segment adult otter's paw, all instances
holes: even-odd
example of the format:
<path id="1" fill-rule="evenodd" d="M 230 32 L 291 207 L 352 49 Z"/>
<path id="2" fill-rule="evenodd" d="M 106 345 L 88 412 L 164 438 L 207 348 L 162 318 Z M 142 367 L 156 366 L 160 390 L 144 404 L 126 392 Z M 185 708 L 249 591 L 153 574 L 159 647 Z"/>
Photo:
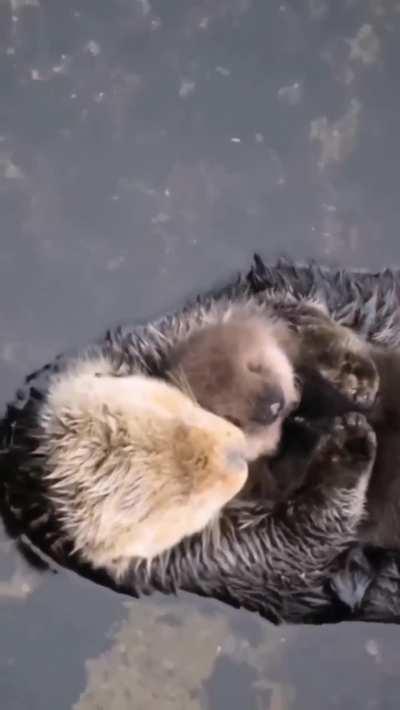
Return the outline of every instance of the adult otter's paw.
<path id="1" fill-rule="evenodd" d="M 312 468 L 315 476 L 319 476 L 320 481 L 326 481 L 330 476 L 334 477 L 336 486 L 350 487 L 355 484 L 358 479 L 363 476 L 368 479 L 375 461 L 376 449 L 376 435 L 364 416 L 357 413 L 351 413 L 341 417 L 335 418 L 330 432 L 323 436 L 312 460 Z"/>
<path id="2" fill-rule="evenodd" d="M 368 346 L 347 328 L 334 324 L 329 326 L 321 325 L 304 326 L 299 330 L 300 342 L 299 372 L 315 370 L 323 379 L 327 381 L 342 395 L 359 409 L 366 410 L 372 407 L 376 397 L 379 385 L 379 376 L 374 362 L 370 354 Z"/>

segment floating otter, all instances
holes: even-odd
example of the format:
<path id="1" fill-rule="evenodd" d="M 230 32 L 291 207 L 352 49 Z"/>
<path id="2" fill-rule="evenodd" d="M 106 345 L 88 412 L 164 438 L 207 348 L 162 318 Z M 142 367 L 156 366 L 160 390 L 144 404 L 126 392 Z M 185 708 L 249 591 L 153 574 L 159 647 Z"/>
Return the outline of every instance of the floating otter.
<path id="1" fill-rule="evenodd" d="M 106 568 L 116 578 L 121 577 L 133 558 L 151 559 L 172 547 L 186 537 L 202 530 L 213 521 L 225 504 L 239 492 L 247 479 L 247 461 L 253 460 L 261 453 L 275 453 L 284 416 L 298 401 L 293 367 L 285 350 L 294 349 L 293 337 L 284 323 L 233 312 L 230 317 L 196 331 L 174 350 L 170 363 L 169 378 L 178 382 L 196 401 L 171 384 L 139 374 L 116 377 L 106 359 L 80 360 L 51 380 L 44 402 L 38 411 L 36 460 L 41 462 L 43 480 L 56 517 L 60 524 L 60 534 L 69 539 L 79 557 L 96 568 Z"/>
<path id="2" fill-rule="evenodd" d="M 203 328 L 191 335 L 172 354 L 170 376 L 192 392 L 204 409 L 172 385 L 143 375 L 114 376 L 106 360 L 78 361 L 66 371 L 52 378 L 46 397 L 38 413 L 36 458 L 41 461 L 47 494 L 61 527 L 61 534 L 71 541 L 75 554 L 96 568 L 106 568 L 117 579 L 122 577 L 133 558 L 151 559 L 169 549 L 186 537 L 202 530 L 214 520 L 224 505 L 240 491 L 247 478 L 247 462 L 263 454 L 273 455 L 278 445 L 283 418 L 298 402 L 294 370 L 286 351 L 295 352 L 294 336 L 283 322 L 232 313 L 230 318 Z"/>
<path id="3" fill-rule="evenodd" d="M 15 534 L 22 531 L 61 562 L 121 591 L 136 595 L 157 589 L 168 592 L 184 589 L 258 611 L 274 621 L 320 622 L 346 618 L 391 621 L 400 617 L 400 559 L 389 552 L 378 556 L 351 547 L 363 508 L 366 487 L 375 456 L 373 433 L 362 415 L 337 421 L 315 452 L 315 475 L 319 476 L 318 484 L 272 514 L 260 501 L 234 502 L 226 507 L 218 525 L 218 540 L 204 533 L 190 537 L 151 563 L 133 563 L 117 585 L 111 574 L 96 576 L 92 569 L 82 568 L 68 545 L 60 544 L 60 528 L 48 497 L 39 460 L 32 457 L 38 415 L 55 372 L 62 373 L 69 365 L 69 357 L 57 359 L 54 363 L 31 375 L 8 410 L 2 426 L 1 478 L 4 490 L 3 511 Z M 211 322 L 235 304 L 250 305 L 260 313 L 295 321 L 304 304 L 320 302 L 334 318 L 359 331 L 368 339 L 383 339 L 387 345 L 393 345 L 400 336 L 396 278 L 388 272 L 377 279 L 309 268 L 299 269 L 283 265 L 270 270 L 258 260 L 248 275 L 223 289 L 200 299 L 174 316 L 168 316 L 146 327 L 121 327 L 109 332 L 84 355 L 89 361 L 104 356 L 115 374 L 126 375 L 136 372 L 162 377 L 172 349 L 200 325 Z M 345 560 L 337 555 L 342 551 L 348 555 Z"/>

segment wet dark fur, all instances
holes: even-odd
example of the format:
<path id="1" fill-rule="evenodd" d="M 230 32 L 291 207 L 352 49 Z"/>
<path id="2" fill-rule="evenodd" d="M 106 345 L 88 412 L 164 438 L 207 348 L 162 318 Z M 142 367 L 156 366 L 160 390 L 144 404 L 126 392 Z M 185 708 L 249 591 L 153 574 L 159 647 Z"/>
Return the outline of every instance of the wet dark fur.
<path id="1" fill-rule="evenodd" d="M 322 478 L 318 484 L 272 514 L 259 502 L 230 506 L 223 515 L 218 540 L 206 533 L 191 539 L 154 561 L 153 565 L 135 564 L 117 590 L 139 595 L 157 589 L 168 592 L 184 589 L 257 611 L 276 622 L 283 621 L 314 623 L 344 619 L 395 621 L 400 620 L 400 557 L 393 553 L 355 547 L 350 543 L 361 512 L 362 488 L 367 482 L 374 455 L 371 430 L 361 417 L 354 421 L 338 422 L 316 451 L 315 470 Z M 305 298 L 315 298 L 325 304 L 331 316 L 361 332 L 364 337 L 387 346 L 398 345 L 400 340 L 399 276 L 389 271 L 379 275 L 356 275 L 312 267 L 296 268 L 289 265 L 267 268 L 258 258 L 248 276 L 187 306 L 180 314 L 165 317 L 152 326 L 137 327 L 123 326 L 110 331 L 85 356 L 101 353 L 113 363 L 116 376 L 136 370 L 162 375 L 171 349 L 216 304 L 223 309 L 233 302 L 252 300 L 267 311 L 272 308 L 278 315 L 296 321 L 297 302 Z M 61 357 L 52 364 L 31 375 L 13 403 L 9 406 L 2 425 L 1 477 L 3 485 L 3 514 L 14 535 L 27 532 L 31 539 L 63 564 L 76 567 L 76 561 L 65 547 L 58 549 L 57 521 L 52 514 L 40 472 L 40 461 L 31 457 L 37 409 L 46 391 L 46 384 L 55 369 L 63 369 L 66 359 Z M 91 569 L 81 567 L 79 571 L 109 586 L 117 586 L 107 575 L 95 575 Z"/>
<path id="2" fill-rule="evenodd" d="M 386 547 L 400 549 L 400 349 L 387 352 L 380 348 L 373 348 L 372 355 L 380 376 L 380 386 L 378 398 L 368 417 L 372 424 L 377 435 L 378 444 L 377 457 L 367 494 L 367 506 L 368 516 L 360 532 L 360 536 L 363 541 Z"/>
<path id="3" fill-rule="evenodd" d="M 366 517 L 359 526 L 358 540 L 384 547 L 400 549 L 400 350 L 387 350 L 380 346 L 370 346 L 367 351 L 373 367 L 369 367 L 365 358 L 354 371 L 365 380 L 364 392 L 370 387 L 371 392 L 375 392 L 375 373 L 379 373 L 379 389 L 377 398 L 369 397 L 369 404 L 365 412 L 377 435 L 378 446 L 376 460 L 367 493 Z M 258 479 L 266 481 L 264 488 L 259 487 L 258 494 L 278 503 L 288 500 L 302 488 L 307 480 L 307 470 L 310 453 L 328 422 L 322 418 L 354 409 L 353 405 L 335 389 L 331 387 L 314 372 L 305 382 L 304 398 L 297 413 L 306 419 L 305 423 L 288 418 L 284 426 L 281 453 L 270 462 L 258 461 L 259 472 Z M 340 341 L 340 331 L 335 335 Z"/>

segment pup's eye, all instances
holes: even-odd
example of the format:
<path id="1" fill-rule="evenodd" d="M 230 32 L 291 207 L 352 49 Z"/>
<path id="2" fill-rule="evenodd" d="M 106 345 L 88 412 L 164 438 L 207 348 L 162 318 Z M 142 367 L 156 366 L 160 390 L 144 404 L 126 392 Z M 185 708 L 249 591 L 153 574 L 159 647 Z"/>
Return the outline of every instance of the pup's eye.
<path id="1" fill-rule="evenodd" d="M 269 386 L 262 395 L 258 397 L 254 403 L 252 414 L 252 421 L 258 424 L 266 426 L 271 424 L 276 421 L 283 411 L 285 406 L 285 399 L 282 391 L 277 387 Z"/>
<path id="2" fill-rule="evenodd" d="M 247 369 L 251 372 L 255 374 L 262 374 L 264 370 L 261 364 L 251 362 L 247 364 Z"/>

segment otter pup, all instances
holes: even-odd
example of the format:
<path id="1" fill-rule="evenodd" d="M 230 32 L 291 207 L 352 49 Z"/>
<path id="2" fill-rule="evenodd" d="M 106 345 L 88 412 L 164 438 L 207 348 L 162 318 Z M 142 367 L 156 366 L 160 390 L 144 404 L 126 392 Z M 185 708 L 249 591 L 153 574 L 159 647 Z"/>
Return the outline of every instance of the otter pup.
<path id="1" fill-rule="evenodd" d="M 90 370 L 85 363 L 52 380 L 39 420 L 39 443 L 36 453 L 43 461 L 47 493 L 61 522 L 61 529 L 73 542 L 74 550 L 85 561 L 97 567 L 112 569 L 116 579 L 121 575 L 134 557 L 150 559 L 176 544 L 185 537 L 201 530 L 214 520 L 223 506 L 240 491 L 247 478 L 247 456 L 245 436 L 237 427 L 200 407 L 175 387 L 163 381 L 141 375 L 114 377 L 103 371 L 103 363 L 99 362 Z"/>
<path id="2" fill-rule="evenodd" d="M 240 496 L 261 497 L 272 502 L 287 498 L 288 491 L 299 487 L 305 479 L 305 463 L 318 438 L 311 428 L 291 420 L 284 425 L 285 418 L 300 405 L 302 417 L 324 415 L 331 418 L 352 410 L 367 408 L 375 397 L 379 380 L 377 370 L 366 345 L 350 331 L 331 320 L 320 308 L 304 305 L 302 309 L 296 308 L 296 325 L 274 318 L 239 312 L 224 321 L 204 326 L 177 346 L 170 361 L 169 377 L 183 388 L 187 387 L 201 406 L 229 420 L 244 431 L 249 447 L 249 456 L 252 460 L 249 479 Z M 280 448 L 283 424 L 285 439 L 281 447 L 282 455 L 275 464 L 273 476 L 268 463 Z"/>
<path id="3" fill-rule="evenodd" d="M 230 421 L 243 430 L 246 436 L 250 458 L 254 460 L 263 455 L 273 455 L 278 448 L 283 420 L 298 404 L 299 396 L 293 364 L 297 347 L 296 340 L 284 322 L 250 314 L 236 314 L 228 320 L 205 326 L 191 335 L 176 347 L 170 361 L 168 377 L 183 388 L 187 387 L 201 406 Z"/>

